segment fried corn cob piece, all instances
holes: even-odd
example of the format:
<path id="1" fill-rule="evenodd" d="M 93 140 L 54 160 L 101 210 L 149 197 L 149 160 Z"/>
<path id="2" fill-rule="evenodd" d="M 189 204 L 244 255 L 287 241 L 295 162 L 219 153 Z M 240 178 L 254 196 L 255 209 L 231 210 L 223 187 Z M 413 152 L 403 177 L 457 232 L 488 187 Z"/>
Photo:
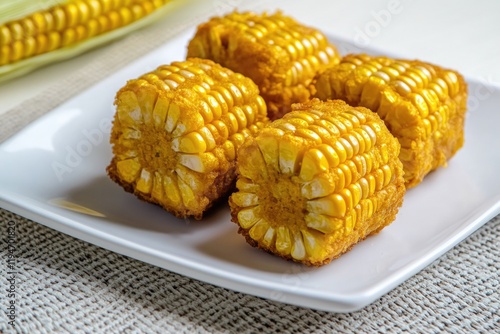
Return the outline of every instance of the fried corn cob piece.
<path id="1" fill-rule="evenodd" d="M 323 100 L 330 99 L 341 99 L 352 105 L 364 106 L 378 113 L 389 129 L 398 139 L 401 145 L 400 158 L 404 165 L 406 185 L 409 189 L 420 183 L 429 172 L 441 166 L 446 166 L 448 160 L 464 145 L 464 124 L 467 96 L 467 86 L 462 76 L 458 72 L 419 61 L 400 60 L 383 57 L 375 57 L 361 54 L 346 56 L 339 65 L 329 68 L 316 77 L 314 87 L 316 91 L 315 96 Z"/>
<path id="2" fill-rule="evenodd" d="M 249 79 L 209 60 L 191 58 L 159 67 L 155 70 L 129 82 L 117 92 L 115 103 L 116 111 L 111 134 L 111 143 L 113 147 L 113 158 L 107 169 L 109 177 L 129 192 L 146 201 L 156 203 L 179 218 L 193 217 L 200 220 L 204 213 L 216 201 L 234 188 L 237 149 L 246 138 L 252 135 L 267 123 L 266 106 L 255 84 Z"/>
<path id="3" fill-rule="evenodd" d="M 248 137 L 239 150 L 237 187 L 238 191 L 232 194 L 229 201 L 233 223 L 239 224 L 239 233 L 244 235 L 249 244 L 287 259 L 313 266 L 321 266 L 338 257 L 367 236 L 378 232 L 393 221 L 402 203 L 405 190 L 402 165 L 398 158 L 400 144 L 390 133 L 378 115 L 362 107 L 352 107 L 339 100 L 324 102 L 314 99 L 306 103 L 293 105 L 293 110 L 282 118 L 273 122 L 254 137 Z"/>
<path id="4" fill-rule="evenodd" d="M 340 61 L 340 57 L 337 50 L 320 31 L 303 25 L 279 12 L 271 15 L 265 13 L 261 15 L 249 12 L 240 13 L 234 12 L 222 17 L 215 17 L 198 27 L 197 32 L 188 45 L 188 56 L 211 59 L 236 72 L 242 73 L 253 80 L 259 87 L 261 94 L 267 102 L 269 118 L 273 120 L 281 117 L 290 110 L 292 103 L 307 101 L 310 97 L 309 84 L 317 72 Z"/>
<path id="5" fill-rule="evenodd" d="M 171 0 L 52 0 L 45 3 L 29 0 L 15 0 L 3 5 L 6 11 L 5 16 L 0 14 L 0 71 L 0 80 L 3 76 L 12 75 L 15 70 L 26 69 L 50 62 L 51 58 L 62 59 L 78 53 L 84 50 L 109 41 L 125 34 L 156 19 L 167 10 L 166 5 Z M 38 57 L 35 61 L 33 57 L 49 53 L 52 56 Z"/>

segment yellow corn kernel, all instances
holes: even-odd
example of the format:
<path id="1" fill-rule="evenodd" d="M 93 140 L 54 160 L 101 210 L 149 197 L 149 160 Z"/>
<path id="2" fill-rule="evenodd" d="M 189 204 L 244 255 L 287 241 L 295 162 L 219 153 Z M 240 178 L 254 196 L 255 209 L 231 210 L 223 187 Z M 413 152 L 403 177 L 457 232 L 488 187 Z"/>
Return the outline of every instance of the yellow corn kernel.
<path id="1" fill-rule="evenodd" d="M 288 256 L 290 253 L 292 246 L 292 241 L 290 237 L 290 233 L 288 228 L 284 226 L 279 226 L 277 230 L 276 241 L 275 247 L 279 255 L 283 254 L 284 256 Z"/>
<path id="2" fill-rule="evenodd" d="M 247 207 L 256 206 L 258 203 L 258 198 L 256 194 L 252 193 L 245 192 L 241 192 L 234 195 L 236 196 L 233 199 L 237 205 L 238 205 L 242 207 Z"/>
<path id="3" fill-rule="evenodd" d="M 406 186 L 410 188 L 420 183 L 429 172 L 441 166 L 446 166 L 447 161 L 463 146 L 463 132 L 467 95 L 467 86 L 463 78 L 459 73 L 420 61 L 398 60 L 385 57 L 372 57 L 362 54 L 346 56 L 339 65 L 331 67 L 320 74 L 314 80 L 315 96 L 321 100 L 334 99 L 341 99 L 352 105 L 366 107 L 379 114 L 401 145 L 400 158 L 404 164 Z M 371 133 L 360 133 L 364 140 L 367 135 L 373 137 Z"/>
<path id="4" fill-rule="evenodd" d="M 261 239 L 264 244 L 269 246 L 273 244 L 275 242 L 275 238 L 276 232 L 274 228 L 270 226 L 268 226 L 268 228 L 264 235 L 263 235 Z"/>
<path id="5" fill-rule="evenodd" d="M 151 196 L 157 200 L 159 201 L 163 201 L 164 199 L 164 194 L 163 179 L 161 174 L 155 171 L 154 176 L 153 183 L 151 191 Z"/>
<path id="6" fill-rule="evenodd" d="M 324 35 L 315 29 L 302 25 L 293 19 L 278 12 L 274 14 L 257 14 L 249 12 L 234 12 L 221 17 L 215 17 L 200 25 L 188 46 L 188 57 L 208 58 L 250 78 L 258 85 L 261 93 L 268 106 L 268 111 L 270 119 L 278 119 L 289 111 L 292 103 L 308 101 L 310 95 L 308 87 L 316 73 L 330 65 L 338 63 L 340 58 L 335 46 L 329 43 Z"/>
<path id="7" fill-rule="evenodd" d="M 191 58 L 185 61 L 173 63 L 129 81 L 115 96 L 116 112 L 111 135 L 111 142 L 113 146 L 113 158 L 107 169 L 109 177 L 126 190 L 135 193 L 142 199 L 158 204 L 178 217 L 193 217 L 199 220 L 210 206 L 234 186 L 237 152 L 246 137 L 251 136 L 267 123 L 266 109 L 262 107 L 262 98 L 258 93 L 258 88 L 250 79 L 234 73 L 209 60 Z M 240 94 L 234 97 L 229 107 L 223 108 L 215 102 L 208 104 L 206 97 L 213 91 L 236 91 Z M 246 195 L 241 198 L 240 204 L 249 206 L 257 201 L 254 195 Z M 238 128 L 232 133 L 228 131 L 228 123 L 232 119 L 231 114 L 239 120 Z M 255 223 L 242 213 L 241 218 L 249 226 Z M 175 85 L 161 85 L 167 81 L 173 81 Z M 243 120 L 250 113 L 252 118 Z M 204 118 L 209 113 L 211 118 Z M 240 110 L 251 110 L 244 113 Z"/>
<path id="8" fill-rule="evenodd" d="M 254 239 L 258 239 L 258 240 L 262 239 L 265 235 L 269 228 L 269 226 L 267 222 L 263 220 L 260 220 L 254 224 L 250 229 L 249 231 L 249 235 Z"/>
<path id="9" fill-rule="evenodd" d="M 137 176 L 138 176 L 141 169 L 141 165 L 137 158 L 133 158 L 135 159 L 127 159 L 119 161 L 116 166 L 119 177 L 126 181 L 127 182 L 131 182 L 135 180 L 136 180 Z"/>
<path id="10" fill-rule="evenodd" d="M 329 166 L 328 161 L 323 153 L 319 150 L 315 148 L 312 148 L 305 153 L 303 158 L 299 175 L 301 179 L 305 181 L 309 181 L 313 179 L 317 175 L 328 170 Z"/>
<path id="11" fill-rule="evenodd" d="M 145 169 L 142 169 L 142 170 L 137 181 L 136 188 L 136 190 L 142 193 L 150 193 L 152 189 L 153 181 L 151 177 L 151 173 Z"/>
<path id="12" fill-rule="evenodd" d="M 284 258 L 309 265 L 317 266 L 325 264 L 339 256 L 365 237 L 380 230 L 394 220 L 406 189 L 403 177 L 403 166 L 398 157 L 401 144 L 391 134 L 378 115 L 365 108 L 360 107 L 354 108 L 339 100 L 324 102 L 314 99 L 306 103 L 293 105 L 293 110 L 281 119 L 274 121 L 254 135 L 247 137 L 239 150 L 237 191 L 232 194 L 229 200 L 233 222 L 237 223 L 249 243 Z M 339 131 L 329 129 L 333 123 Z"/>
<path id="13" fill-rule="evenodd" d="M 334 192 L 336 189 L 331 187 L 332 179 L 324 175 L 319 175 L 312 179 L 311 181 L 303 183 L 301 190 L 301 194 L 304 198 L 309 199 L 314 199 L 324 197 Z"/>
<path id="14" fill-rule="evenodd" d="M 242 209 L 242 210 L 238 212 L 238 220 L 240 221 L 240 225 L 242 228 L 249 229 L 259 221 L 259 217 L 257 212 L 258 208 L 248 208 L 246 209 Z"/>

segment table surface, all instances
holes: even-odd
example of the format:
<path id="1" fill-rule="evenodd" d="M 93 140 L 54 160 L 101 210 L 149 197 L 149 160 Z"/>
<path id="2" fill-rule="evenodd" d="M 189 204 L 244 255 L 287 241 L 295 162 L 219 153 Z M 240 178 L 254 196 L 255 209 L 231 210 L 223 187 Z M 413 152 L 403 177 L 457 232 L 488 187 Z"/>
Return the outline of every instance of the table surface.
<path id="1" fill-rule="evenodd" d="M 251 332 L 296 331 L 319 332 L 333 331 L 354 332 L 361 329 L 365 332 L 382 330 L 399 332 L 424 326 L 431 332 L 453 331 L 464 332 L 499 330 L 499 265 L 498 216 L 440 259 L 404 284 L 365 309 L 351 314 L 334 314 L 299 308 L 233 292 L 189 279 L 90 245 L 1 209 L 0 230 L 4 233 L 7 222 L 14 220 L 20 222 L 17 227 L 20 262 L 26 263 L 22 277 L 16 328 L 8 325 L 3 311 L 0 317 L 0 332 L 107 332 Z M 196 24 L 209 16 L 223 13 L 236 9 L 281 10 L 302 22 L 360 46 L 367 46 L 406 58 L 416 58 L 459 70 L 468 78 L 500 89 L 500 2 L 492 0 L 465 1 L 357 0 L 279 0 L 246 2 L 242 0 L 187 0 L 173 15 L 135 34 L 147 36 L 148 30 L 174 32 L 177 27 Z M 42 101 L 55 106 L 77 93 L 77 88 L 64 90 L 60 82 L 70 82 L 74 73 L 84 78 L 87 85 L 93 84 L 100 73 L 93 73 L 123 41 L 118 41 L 74 58 L 44 67 L 23 76 L 0 84 L 0 116 L 15 113 L 19 119 L 33 120 L 27 107 Z M 6 271 L 6 262 L 2 256 L 1 272 Z M 132 35 L 131 43 L 140 43 Z M 473 290 L 463 290 L 468 283 Z M 133 61 L 132 56 L 121 61 Z M 8 306 L 2 301 L 2 311 Z"/>

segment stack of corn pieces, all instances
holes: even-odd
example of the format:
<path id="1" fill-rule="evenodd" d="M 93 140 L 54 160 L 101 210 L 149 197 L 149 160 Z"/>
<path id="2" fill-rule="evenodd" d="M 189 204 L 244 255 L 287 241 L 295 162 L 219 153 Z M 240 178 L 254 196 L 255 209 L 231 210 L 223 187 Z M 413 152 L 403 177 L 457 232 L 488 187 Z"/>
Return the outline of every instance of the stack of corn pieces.
<path id="1" fill-rule="evenodd" d="M 44 1 L 22 0 L 2 0 L 0 7 L 0 80 L 6 80 L 25 73 L 46 64 L 71 57 L 120 37 L 163 17 L 170 9 L 168 4 L 172 0 L 56 0 Z"/>
<path id="2" fill-rule="evenodd" d="M 279 12 L 272 14 L 234 13 L 202 23 L 188 44 L 186 60 L 168 64 L 129 82 L 118 92 L 115 103 L 117 110 L 112 130 L 113 159 L 107 169 L 109 176 L 126 190 L 147 201 L 158 204 L 178 217 L 202 219 L 208 208 L 228 194 L 232 220 L 249 244 L 286 259 L 312 266 L 321 266 L 340 256 L 366 237 L 375 234 L 394 221 L 407 189 L 416 186 L 431 171 L 445 164 L 463 144 L 463 130 L 466 106 L 467 87 L 460 73 L 423 62 L 357 55 L 340 56 L 337 50 L 320 31 L 303 25 Z"/>

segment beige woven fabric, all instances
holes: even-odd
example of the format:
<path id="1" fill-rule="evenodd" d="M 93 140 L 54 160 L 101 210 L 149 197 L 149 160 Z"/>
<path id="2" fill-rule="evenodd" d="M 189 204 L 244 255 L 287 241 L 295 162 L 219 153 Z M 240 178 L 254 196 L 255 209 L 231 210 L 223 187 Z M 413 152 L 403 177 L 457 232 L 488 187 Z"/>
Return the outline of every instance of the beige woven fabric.
<path id="1" fill-rule="evenodd" d="M 347 314 L 339 314 L 309 310 L 230 291 L 178 275 L 169 271 L 134 260 L 83 242 L 6 211 L 0 210 L 1 255 L 0 332 L 5 333 L 376 333 L 384 332 L 395 333 L 498 333 L 500 321 L 499 283 L 500 261 L 500 217 L 494 219 L 427 268 L 361 311 Z M 7 280 L 5 233 L 8 226 L 15 223 L 18 286 L 16 290 L 17 312 L 15 329 L 9 324 L 5 312 L 8 306 L 5 302 L 8 285 Z"/>
<path id="2" fill-rule="evenodd" d="M 267 332 L 290 333 L 370 333 L 374 332 L 457 333 L 487 333 L 500 332 L 500 298 L 499 294 L 500 250 L 500 216 L 494 218 L 475 233 L 427 268 L 361 311 L 348 314 L 338 314 L 309 310 L 234 292 L 197 281 L 114 253 L 73 238 L 0 208 L 0 333 L 262 333 Z M 27 124 L 139 56 L 166 41 L 177 31 L 162 32 L 150 29 L 136 33 L 110 46 L 106 56 L 90 64 L 38 97 L 26 102 L 0 117 L 0 142 L 14 134 Z M 9 325 L 9 253 L 7 237 L 10 226 L 15 226 L 16 311 L 15 326 Z"/>

